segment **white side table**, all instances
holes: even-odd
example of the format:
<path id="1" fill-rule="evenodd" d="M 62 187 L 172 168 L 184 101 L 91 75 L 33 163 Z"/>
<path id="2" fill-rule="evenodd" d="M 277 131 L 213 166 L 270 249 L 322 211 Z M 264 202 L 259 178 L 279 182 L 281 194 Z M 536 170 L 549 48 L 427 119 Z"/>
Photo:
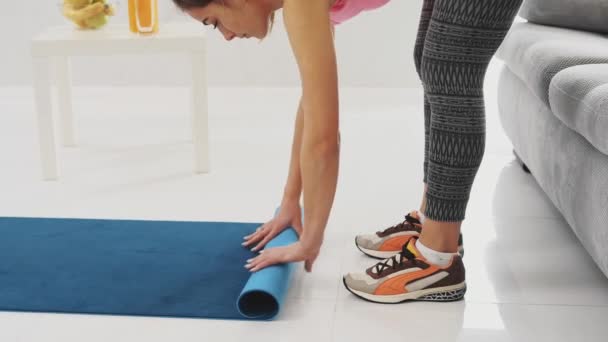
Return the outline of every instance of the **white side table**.
<path id="1" fill-rule="evenodd" d="M 58 180 L 54 126 L 51 102 L 51 75 L 55 76 L 58 90 L 58 104 L 61 132 L 61 139 L 64 146 L 75 146 L 71 93 L 70 56 L 97 56 L 123 54 L 145 54 L 181 52 L 190 54 L 192 63 L 192 119 L 195 156 L 194 169 L 196 173 L 204 173 L 209 171 L 209 146 L 206 71 L 206 42 L 204 30 L 197 25 L 176 23 L 162 25 L 159 33 L 147 36 L 134 34 L 130 32 L 127 26 L 109 26 L 97 31 L 81 31 L 69 26 L 51 27 L 32 39 L 31 50 L 33 60 L 35 103 L 37 114 L 38 129 L 43 180 Z M 50 66 L 55 67 L 55 73 L 50 72 Z"/>

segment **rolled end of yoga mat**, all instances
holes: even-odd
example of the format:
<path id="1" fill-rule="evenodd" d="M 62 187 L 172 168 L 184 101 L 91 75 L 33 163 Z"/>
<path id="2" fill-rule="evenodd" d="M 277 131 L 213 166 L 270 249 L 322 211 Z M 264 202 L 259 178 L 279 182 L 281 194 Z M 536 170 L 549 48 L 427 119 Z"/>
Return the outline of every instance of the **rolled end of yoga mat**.
<path id="1" fill-rule="evenodd" d="M 259 319 L 271 319 L 277 315 L 289 286 L 291 275 L 293 271 L 293 263 L 282 264 L 270 266 L 252 274 L 247 282 L 238 298 L 237 305 L 239 312 L 244 316 L 248 318 Z M 297 235 L 293 229 L 289 228 L 281 233 L 267 244 L 266 248 L 271 248 L 289 245 L 299 240 Z"/>
<path id="2" fill-rule="evenodd" d="M 253 319 L 264 319 L 269 320 L 273 318 L 278 314 L 286 293 L 289 287 L 291 276 L 294 267 L 293 263 L 282 264 L 270 266 L 252 274 L 243 289 L 237 300 L 237 307 L 240 313 L 245 317 Z M 298 241 L 298 236 L 294 229 L 288 228 L 278 235 L 267 244 L 265 248 L 270 248 L 290 245 Z M 275 212 L 275 216 L 277 215 L 279 208 Z"/>

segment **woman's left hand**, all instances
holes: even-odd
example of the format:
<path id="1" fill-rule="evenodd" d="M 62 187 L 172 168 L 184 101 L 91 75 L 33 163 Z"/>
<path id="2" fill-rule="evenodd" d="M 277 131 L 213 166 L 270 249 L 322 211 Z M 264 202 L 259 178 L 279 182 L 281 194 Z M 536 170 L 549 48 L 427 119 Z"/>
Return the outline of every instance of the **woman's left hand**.
<path id="1" fill-rule="evenodd" d="M 255 272 L 272 265 L 283 263 L 305 261 L 305 269 L 308 273 L 312 271 L 312 266 L 319 254 L 320 246 L 312 246 L 307 248 L 303 246 L 301 242 L 296 242 L 296 243 L 286 246 L 271 248 L 261 251 L 259 255 L 251 259 L 247 260 L 247 264 L 245 267 L 249 269 L 251 272 Z"/>

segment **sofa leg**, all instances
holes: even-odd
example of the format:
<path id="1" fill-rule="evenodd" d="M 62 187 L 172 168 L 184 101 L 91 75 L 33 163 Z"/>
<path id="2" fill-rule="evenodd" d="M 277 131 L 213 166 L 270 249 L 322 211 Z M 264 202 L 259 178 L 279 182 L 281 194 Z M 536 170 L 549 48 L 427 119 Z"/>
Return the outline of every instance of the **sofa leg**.
<path id="1" fill-rule="evenodd" d="M 515 156 L 518 162 L 522 167 L 522 168 L 526 173 L 531 174 L 531 172 L 524 162 L 521 159 L 515 150 L 513 148 L 513 153 Z"/>

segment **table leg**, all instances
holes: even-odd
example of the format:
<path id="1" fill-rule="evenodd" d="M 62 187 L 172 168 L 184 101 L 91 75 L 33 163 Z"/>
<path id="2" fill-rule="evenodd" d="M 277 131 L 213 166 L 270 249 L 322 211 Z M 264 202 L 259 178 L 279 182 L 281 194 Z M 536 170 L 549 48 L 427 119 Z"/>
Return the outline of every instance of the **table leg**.
<path id="1" fill-rule="evenodd" d="M 55 79 L 57 80 L 58 98 L 58 107 L 60 118 L 62 145 L 67 146 L 75 146 L 73 115 L 72 104 L 71 100 L 72 96 L 71 91 L 71 74 L 69 57 L 65 56 L 60 56 L 55 58 Z"/>
<path id="2" fill-rule="evenodd" d="M 207 97 L 206 70 L 206 55 L 203 53 L 193 53 L 191 57 L 192 59 L 192 73 L 193 77 L 192 94 L 192 115 L 193 135 L 195 155 L 195 173 L 208 173 L 210 168 L 209 157 L 209 146 Z"/>
<path id="3" fill-rule="evenodd" d="M 35 105 L 37 118 L 39 145 L 42 169 L 43 173 L 43 179 L 48 180 L 56 180 L 58 177 L 54 132 L 54 126 L 52 114 L 51 91 L 50 84 L 49 61 L 48 57 L 33 57 Z"/>

